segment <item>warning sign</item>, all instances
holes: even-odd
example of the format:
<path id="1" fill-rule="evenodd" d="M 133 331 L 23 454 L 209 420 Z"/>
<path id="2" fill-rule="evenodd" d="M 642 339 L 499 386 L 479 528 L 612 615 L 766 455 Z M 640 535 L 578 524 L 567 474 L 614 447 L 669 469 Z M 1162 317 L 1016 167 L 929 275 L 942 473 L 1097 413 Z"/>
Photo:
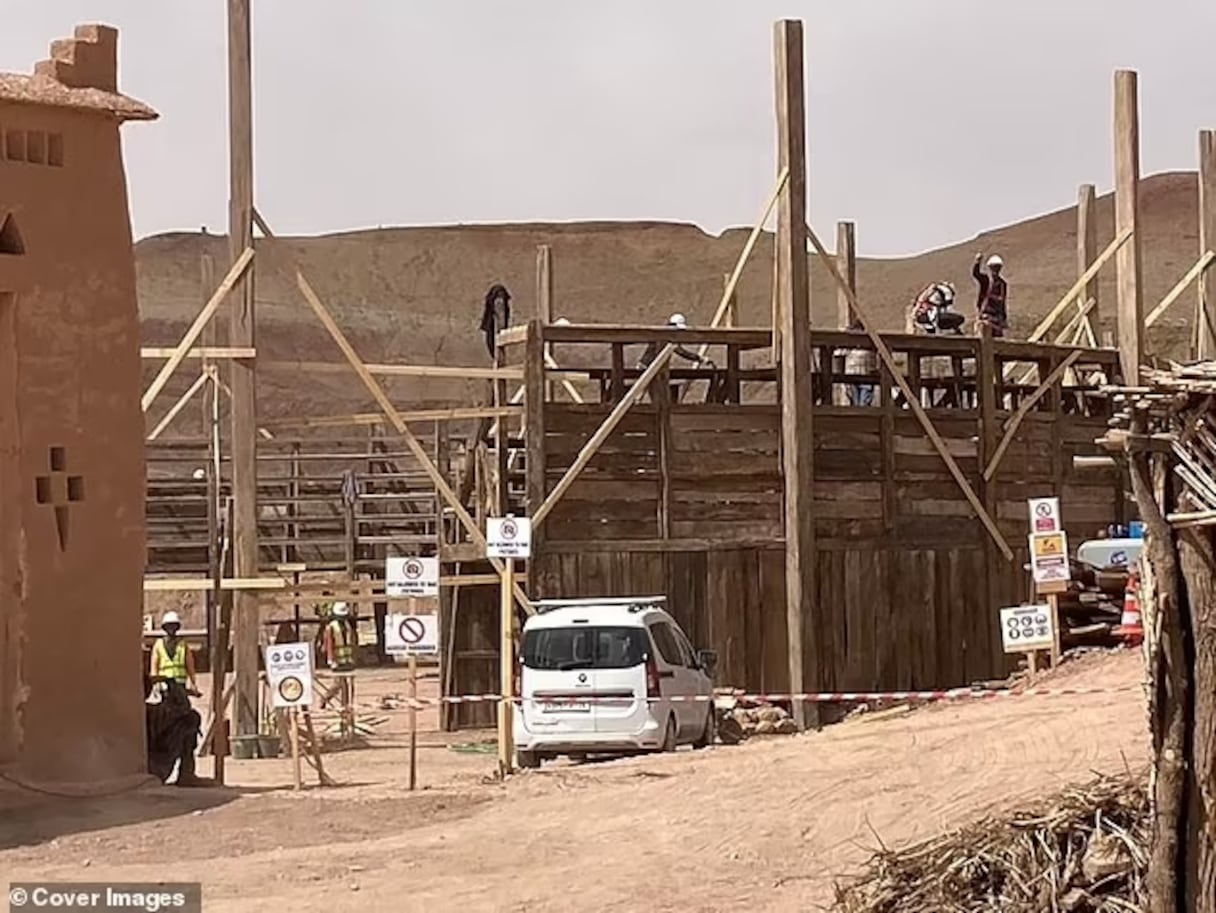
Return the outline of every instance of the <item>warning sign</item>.
<path id="1" fill-rule="evenodd" d="M 313 693 L 313 662 L 312 645 L 304 643 L 272 645 L 265 647 L 265 663 L 267 680 L 272 697 L 273 706 L 277 708 L 306 707 L 311 706 Z"/>
<path id="2" fill-rule="evenodd" d="M 1054 622 L 1052 608 L 1047 605 L 1026 605 L 1000 609 L 1000 620 L 1003 645 L 1005 653 L 1015 653 L 1043 649 L 1052 649 L 1054 641 Z"/>
<path id="3" fill-rule="evenodd" d="M 509 516 L 498 518 L 487 518 L 486 536 L 487 540 L 487 556 L 499 558 L 529 558 L 531 549 L 531 520 L 527 518 L 520 518 Z"/>
<path id="4" fill-rule="evenodd" d="M 1047 498 L 1029 499 L 1029 508 L 1031 528 L 1032 533 L 1042 533 L 1059 532 L 1063 529 L 1060 517 L 1059 498 Z"/>
<path id="5" fill-rule="evenodd" d="M 438 616 L 434 614 L 419 615 L 401 614 L 388 614 L 385 623 L 385 645 L 387 652 L 408 655 L 432 655 L 439 653 L 439 631 Z"/>
<path id="6" fill-rule="evenodd" d="M 1037 588 L 1058 591 L 1071 580 L 1071 574 L 1066 535 L 1063 531 L 1046 533 L 1031 533 L 1029 537 L 1032 576 Z"/>
<path id="7" fill-rule="evenodd" d="M 385 590 L 387 598 L 428 597 L 437 597 L 439 593 L 439 559 L 434 557 L 388 557 L 385 562 Z"/>

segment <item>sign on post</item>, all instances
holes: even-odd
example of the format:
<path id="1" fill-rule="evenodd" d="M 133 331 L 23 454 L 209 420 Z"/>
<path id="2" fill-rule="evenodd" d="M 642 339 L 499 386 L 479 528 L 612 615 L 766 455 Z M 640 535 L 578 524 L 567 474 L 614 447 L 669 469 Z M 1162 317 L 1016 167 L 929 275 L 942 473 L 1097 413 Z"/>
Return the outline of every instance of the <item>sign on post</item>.
<path id="1" fill-rule="evenodd" d="M 1000 609 L 1000 621 L 1004 653 L 1018 653 L 1044 649 L 1054 649 L 1054 613 L 1050 605 L 1024 605 L 1020 606 Z"/>
<path id="2" fill-rule="evenodd" d="M 385 647 L 387 652 L 407 655 L 431 655 L 438 654 L 440 649 L 438 616 L 434 614 L 417 615 L 407 614 L 390 614 L 386 616 L 385 629 Z"/>
<path id="3" fill-rule="evenodd" d="M 387 557 L 385 561 L 385 590 L 387 598 L 435 597 L 439 596 L 439 559 L 435 557 Z"/>
<path id="4" fill-rule="evenodd" d="M 1050 533 L 1061 532 L 1063 528 L 1060 516 L 1059 498 L 1054 497 L 1029 499 L 1029 506 L 1031 529 L 1031 533 Z"/>
<path id="5" fill-rule="evenodd" d="M 264 648 L 266 673 L 274 708 L 310 707 L 313 697 L 313 658 L 312 645 L 305 643 L 271 645 Z"/>
<path id="6" fill-rule="evenodd" d="M 531 518 L 507 516 L 505 517 L 491 517 L 486 520 L 487 557 L 496 558 L 526 559 L 530 557 L 532 532 Z"/>
<path id="7" fill-rule="evenodd" d="M 1066 589 L 1071 577 L 1071 572 L 1066 533 L 1060 532 L 1031 533 L 1029 537 L 1032 576 L 1036 587 L 1041 592 L 1060 592 Z"/>

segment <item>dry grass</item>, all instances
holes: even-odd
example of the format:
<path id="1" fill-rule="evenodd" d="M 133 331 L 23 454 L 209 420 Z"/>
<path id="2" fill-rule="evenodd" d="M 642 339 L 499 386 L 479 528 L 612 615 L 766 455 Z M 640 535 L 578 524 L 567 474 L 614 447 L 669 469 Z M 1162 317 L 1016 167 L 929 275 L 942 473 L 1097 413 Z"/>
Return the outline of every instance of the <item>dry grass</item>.
<path id="1" fill-rule="evenodd" d="M 837 888 L 836 913 L 1120 913 L 1142 913 L 1144 907 L 1144 880 L 1151 823 L 1144 777 L 1104 778 L 1068 791 L 1039 806 L 1010 816 L 986 818 L 968 827 L 897 852 L 883 850 L 872 859 L 867 873 L 851 885 Z"/>

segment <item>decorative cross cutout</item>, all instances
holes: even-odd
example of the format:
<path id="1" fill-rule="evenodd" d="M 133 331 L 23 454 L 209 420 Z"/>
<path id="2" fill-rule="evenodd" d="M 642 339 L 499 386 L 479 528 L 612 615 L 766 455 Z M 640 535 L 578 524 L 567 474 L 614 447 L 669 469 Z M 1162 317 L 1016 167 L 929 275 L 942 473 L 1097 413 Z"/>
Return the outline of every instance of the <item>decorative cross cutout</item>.
<path id="1" fill-rule="evenodd" d="M 66 550 L 68 540 L 70 504 L 84 501 L 84 484 L 82 475 L 67 475 L 66 447 L 52 446 L 49 450 L 49 464 L 50 474 L 36 477 L 36 499 L 39 504 L 49 505 L 53 507 L 59 543 L 61 551 Z"/>

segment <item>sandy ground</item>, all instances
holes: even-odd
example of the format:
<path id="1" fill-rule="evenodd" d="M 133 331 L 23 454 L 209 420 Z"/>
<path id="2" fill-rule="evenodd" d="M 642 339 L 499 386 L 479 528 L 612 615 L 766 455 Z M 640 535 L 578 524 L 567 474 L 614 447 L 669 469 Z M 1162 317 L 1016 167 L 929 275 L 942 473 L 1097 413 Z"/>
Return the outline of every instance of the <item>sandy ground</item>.
<path id="1" fill-rule="evenodd" d="M 1147 757 L 1146 714 L 1139 692 L 1007 698 L 856 718 L 812 735 L 754 740 L 741 746 L 579 765 L 560 763 L 498 783 L 493 779 L 494 755 L 454 751 L 448 743 L 474 743 L 490 734 L 422 734 L 419 792 L 408 793 L 403 712 L 389 712 L 370 748 L 327 754 L 326 766 L 343 784 L 336 789 L 292 791 L 290 760 L 229 762 L 229 790 L 181 790 L 165 787 L 96 800 L 52 800 L 0 792 L 0 871 L 10 879 L 155 879 L 202 880 L 207 911 L 459 911 L 810 910 L 830 901 L 834 880 L 849 877 L 877 845 L 898 846 L 1099 773 L 1143 765 Z M 1084 659 L 1058 673 L 1061 687 L 1125 688 L 1141 678 L 1136 654 Z M 378 693 L 405 691 L 398 672 L 369 675 L 360 692 L 370 704 Z"/>

